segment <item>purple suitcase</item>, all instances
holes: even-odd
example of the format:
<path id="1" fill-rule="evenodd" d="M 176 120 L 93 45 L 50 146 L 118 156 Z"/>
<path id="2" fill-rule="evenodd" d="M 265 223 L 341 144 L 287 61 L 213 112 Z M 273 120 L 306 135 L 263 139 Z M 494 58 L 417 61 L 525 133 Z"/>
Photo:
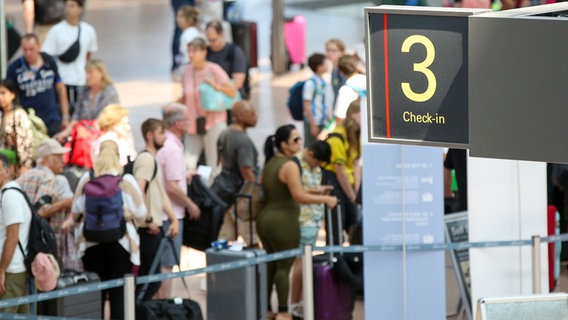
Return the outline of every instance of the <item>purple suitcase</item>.
<path id="1" fill-rule="evenodd" d="M 353 302 L 353 292 L 351 286 L 346 282 L 338 277 L 333 270 L 333 253 L 330 254 L 314 256 L 314 270 L 313 274 L 314 280 L 314 303 L 315 319 L 320 320 L 348 320 L 352 318 Z M 326 209 L 327 213 L 326 221 L 328 224 L 328 230 L 333 230 L 331 209 Z M 341 219 L 336 219 L 338 222 L 338 230 L 342 231 Z M 329 243 L 333 243 L 333 234 L 328 234 Z M 341 243 L 342 236 L 340 233 L 339 238 Z M 337 212 L 341 212 L 339 207 Z"/>

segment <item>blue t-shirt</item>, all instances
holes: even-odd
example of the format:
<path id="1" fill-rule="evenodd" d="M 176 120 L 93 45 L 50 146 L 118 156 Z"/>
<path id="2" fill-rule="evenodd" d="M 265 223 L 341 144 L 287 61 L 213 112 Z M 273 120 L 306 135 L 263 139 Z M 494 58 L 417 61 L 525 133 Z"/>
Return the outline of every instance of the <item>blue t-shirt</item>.
<path id="1" fill-rule="evenodd" d="M 46 124 L 54 122 L 60 122 L 62 119 L 57 97 L 56 85 L 62 81 L 58 72 L 57 65 L 54 59 L 45 53 L 40 53 L 45 63 L 37 70 L 27 64 L 23 56 L 14 61 L 9 67 L 7 71 L 7 78 L 12 80 L 17 84 L 20 103 L 26 109 L 30 108 L 34 109 L 36 113 Z"/>

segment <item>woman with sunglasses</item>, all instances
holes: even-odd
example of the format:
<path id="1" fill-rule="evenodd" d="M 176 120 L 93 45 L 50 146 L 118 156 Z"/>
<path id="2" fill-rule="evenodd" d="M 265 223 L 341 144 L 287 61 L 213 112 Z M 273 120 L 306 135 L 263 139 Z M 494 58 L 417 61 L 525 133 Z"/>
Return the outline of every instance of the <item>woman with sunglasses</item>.
<path id="1" fill-rule="evenodd" d="M 322 203 L 329 207 L 334 207 L 337 203 L 337 199 L 333 196 L 308 193 L 302 186 L 300 171 L 298 164 L 290 158 L 301 150 L 302 143 L 300 134 L 293 125 L 285 125 L 278 128 L 275 134 L 267 138 L 264 148 L 266 162 L 261 177 L 264 190 L 266 203 L 264 209 L 259 213 L 256 224 L 258 234 L 267 253 L 273 253 L 299 247 L 300 241 L 299 204 L 309 204 Z M 278 314 L 271 313 L 269 305 L 269 318 L 278 320 L 293 319 L 288 310 L 289 273 L 295 258 L 290 258 L 267 263 L 267 269 L 268 297 L 272 292 L 273 283 L 276 285 L 278 300 Z"/>

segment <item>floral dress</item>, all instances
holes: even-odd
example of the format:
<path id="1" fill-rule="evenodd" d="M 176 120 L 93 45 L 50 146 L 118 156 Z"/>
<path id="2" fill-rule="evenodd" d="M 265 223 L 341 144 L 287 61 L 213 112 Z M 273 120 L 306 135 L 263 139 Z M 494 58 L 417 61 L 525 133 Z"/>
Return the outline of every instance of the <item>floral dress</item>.
<path id="1" fill-rule="evenodd" d="M 19 167 L 26 167 L 31 168 L 33 164 L 33 133 L 31 127 L 31 123 L 25 110 L 20 107 L 18 107 L 7 113 L 2 112 L 2 125 L 0 128 L 0 148 L 10 149 L 16 152 Z"/>

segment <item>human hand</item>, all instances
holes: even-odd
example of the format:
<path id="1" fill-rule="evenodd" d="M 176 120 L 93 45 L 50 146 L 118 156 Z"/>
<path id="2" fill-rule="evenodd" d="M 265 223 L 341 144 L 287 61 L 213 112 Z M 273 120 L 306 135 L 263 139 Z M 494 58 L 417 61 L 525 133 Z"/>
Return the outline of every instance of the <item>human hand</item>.
<path id="1" fill-rule="evenodd" d="M 179 224 L 177 220 L 178 219 L 174 219 L 171 223 L 165 235 L 173 239 L 174 238 L 176 237 L 179 232 Z"/>
<path id="2" fill-rule="evenodd" d="M 69 119 L 67 118 L 69 117 L 65 118 L 61 121 L 61 128 L 62 130 L 67 128 L 69 124 Z"/>
<path id="3" fill-rule="evenodd" d="M 332 208 L 336 206 L 338 202 L 337 197 L 333 196 L 326 196 L 326 200 L 324 202 L 327 208 Z"/>
<path id="4" fill-rule="evenodd" d="M 63 222 L 63 223 L 61 227 L 62 233 L 65 234 L 69 233 L 73 227 L 74 225 L 74 221 L 71 215 Z"/>
<path id="5" fill-rule="evenodd" d="M 320 132 L 320 130 L 318 126 L 314 124 L 310 124 L 310 133 L 312 137 L 317 138 Z"/>
<path id="6" fill-rule="evenodd" d="M 58 141 L 62 144 L 66 142 L 69 135 L 69 133 L 67 129 L 63 130 L 54 135 L 53 138 Z"/>
<path id="7" fill-rule="evenodd" d="M 151 235 L 156 235 L 160 232 L 160 228 L 155 223 L 151 222 L 146 224 L 147 230 L 148 228 L 147 233 Z"/>
<path id="8" fill-rule="evenodd" d="M 186 208 L 190 216 L 190 219 L 193 220 L 198 220 L 200 216 L 200 209 L 194 202 L 190 200 L 191 203 Z"/>

